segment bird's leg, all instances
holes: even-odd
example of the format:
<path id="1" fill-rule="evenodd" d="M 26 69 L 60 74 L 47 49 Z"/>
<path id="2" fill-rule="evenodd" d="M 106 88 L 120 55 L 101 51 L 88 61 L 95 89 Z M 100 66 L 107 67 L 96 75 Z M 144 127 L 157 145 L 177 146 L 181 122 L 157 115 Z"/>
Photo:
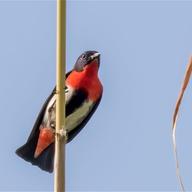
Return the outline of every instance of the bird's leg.
<path id="1" fill-rule="evenodd" d="M 64 138 L 66 142 L 68 138 L 68 134 L 67 131 L 64 127 L 63 125 L 61 129 L 58 129 L 60 130 L 55 132 L 56 134 L 57 135 L 61 137 L 63 140 Z"/>

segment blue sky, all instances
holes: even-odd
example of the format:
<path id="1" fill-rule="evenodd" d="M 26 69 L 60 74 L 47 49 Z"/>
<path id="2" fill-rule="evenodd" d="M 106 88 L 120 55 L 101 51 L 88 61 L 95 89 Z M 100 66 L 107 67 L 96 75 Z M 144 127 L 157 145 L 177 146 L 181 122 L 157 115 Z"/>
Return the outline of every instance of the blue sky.
<path id="1" fill-rule="evenodd" d="M 85 50 L 98 50 L 101 54 L 100 77 L 104 86 L 104 93 L 102 101 L 96 113 L 82 132 L 67 146 L 66 165 L 67 191 L 106 191 L 119 190 L 130 191 L 136 190 L 145 191 L 166 191 L 179 189 L 175 172 L 175 167 L 171 139 L 171 126 L 172 114 L 177 96 L 189 57 L 192 53 L 192 27 L 191 23 L 192 13 L 192 2 L 188 1 L 88 1 L 68 1 L 67 12 L 67 70 L 71 69 L 77 57 Z M 55 55 L 56 1 L 0 1 L 0 60 L 1 104 L 0 113 L 1 117 L 0 162 L 0 191 L 10 190 L 15 191 L 51 191 L 53 187 L 53 175 L 42 171 L 17 157 L 13 151 L 25 142 L 30 132 L 36 117 L 43 103 L 55 84 Z M 187 190 L 192 190 L 191 180 L 192 176 L 192 158 L 191 154 L 192 134 L 191 105 L 192 101 L 191 86 L 188 87 L 181 110 L 182 115 L 178 124 L 178 135 L 179 155 L 181 162 L 181 170 Z"/>

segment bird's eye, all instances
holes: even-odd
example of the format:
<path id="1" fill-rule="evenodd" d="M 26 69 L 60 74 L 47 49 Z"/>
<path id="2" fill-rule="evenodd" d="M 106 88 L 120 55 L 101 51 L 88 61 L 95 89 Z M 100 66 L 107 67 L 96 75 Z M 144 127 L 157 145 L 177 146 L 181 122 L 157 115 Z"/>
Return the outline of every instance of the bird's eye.
<path id="1" fill-rule="evenodd" d="M 84 53 L 82 56 L 82 59 L 85 59 L 86 57 L 86 55 Z"/>

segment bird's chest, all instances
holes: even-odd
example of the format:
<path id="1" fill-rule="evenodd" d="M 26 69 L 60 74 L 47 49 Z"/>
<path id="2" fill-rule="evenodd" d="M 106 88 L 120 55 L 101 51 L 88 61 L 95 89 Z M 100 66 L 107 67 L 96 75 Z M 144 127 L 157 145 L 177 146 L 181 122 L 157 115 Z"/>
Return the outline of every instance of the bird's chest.
<path id="1" fill-rule="evenodd" d="M 96 101 L 100 96 L 102 92 L 102 86 L 100 81 L 97 75 L 93 74 L 89 74 L 89 75 L 85 73 L 86 74 L 73 72 L 74 73 L 76 74 L 72 75 L 71 75 L 67 78 L 66 83 L 70 85 L 75 89 L 84 89 L 88 94 L 88 98 L 93 101 Z"/>

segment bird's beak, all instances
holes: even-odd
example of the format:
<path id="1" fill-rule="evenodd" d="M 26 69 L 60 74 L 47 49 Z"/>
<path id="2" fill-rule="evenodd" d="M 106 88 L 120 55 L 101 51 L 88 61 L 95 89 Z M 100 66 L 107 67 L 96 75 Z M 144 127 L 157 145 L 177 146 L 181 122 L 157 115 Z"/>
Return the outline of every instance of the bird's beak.
<path id="1" fill-rule="evenodd" d="M 94 59 L 99 57 L 100 55 L 100 53 L 96 52 L 98 53 L 94 53 L 91 57 L 90 56 L 91 60 L 95 60 Z"/>

